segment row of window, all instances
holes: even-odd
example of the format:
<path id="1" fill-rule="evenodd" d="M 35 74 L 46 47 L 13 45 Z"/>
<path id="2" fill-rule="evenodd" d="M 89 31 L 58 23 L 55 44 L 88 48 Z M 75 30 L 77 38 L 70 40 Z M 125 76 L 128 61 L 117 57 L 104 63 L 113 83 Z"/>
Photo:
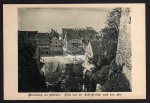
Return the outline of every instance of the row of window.
<path id="1" fill-rule="evenodd" d="M 51 55 L 62 54 L 64 53 L 60 51 L 55 51 L 57 52 L 50 52 Z"/>
<path id="2" fill-rule="evenodd" d="M 40 45 L 50 45 L 48 44 L 37 44 Z"/>
<path id="3" fill-rule="evenodd" d="M 81 43 L 83 42 L 79 39 L 72 39 L 68 42 L 72 43 L 71 42 Z"/>
<path id="4" fill-rule="evenodd" d="M 50 47 L 62 47 L 62 45 L 50 45 Z M 46 45 L 41 45 L 41 44 L 38 46 L 49 46 L 45 44 Z"/>
<path id="5" fill-rule="evenodd" d="M 41 51 L 41 54 L 48 54 L 48 51 Z"/>
<path id="6" fill-rule="evenodd" d="M 56 55 L 60 54 L 59 55 L 64 53 L 60 51 L 52 52 L 48 53 L 48 51 L 41 51 L 41 54 L 47 54 L 54 55 L 58 54 Z"/>
<path id="7" fill-rule="evenodd" d="M 50 45 L 48 44 L 37 44 L 40 45 Z M 56 44 L 58 43 L 56 42 L 55 42 Z"/>
<path id="8" fill-rule="evenodd" d="M 43 49 L 50 49 L 48 48 L 40 48 Z"/>
<path id="9" fill-rule="evenodd" d="M 62 47 L 62 45 L 52 45 L 49 47 Z"/>

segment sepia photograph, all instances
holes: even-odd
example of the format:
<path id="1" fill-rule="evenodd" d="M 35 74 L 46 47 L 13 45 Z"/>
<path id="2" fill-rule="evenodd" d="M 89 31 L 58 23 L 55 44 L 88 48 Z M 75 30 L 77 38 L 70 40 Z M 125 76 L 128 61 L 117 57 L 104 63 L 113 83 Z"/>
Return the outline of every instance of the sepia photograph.
<path id="1" fill-rule="evenodd" d="M 12 75 L 15 79 L 11 78 L 12 81 L 15 80 L 14 85 L 15 87 L 14 92 L 22 99 L 32 98 L 30 99 L 39 98 L 39 96 L 50 99 L 74 99 L 72 98 L 81 99 L 91 99 L 92 97 L 96 99 L 109 99 L 109 97 L 115 99 L 122 98 L 144 98 L 145 88 L 146 90 L 145 77 L 145 69 L 144 40 L 145 35 L 144 32 L 143 22 L 140 18 L 138 23 L 135 14 L 142 13 L 137 18 L 144 17 L 144 15 L 142 16 L 144 6 L 137 5 L 138 11 L 130 5 L 116 5 L 112 6 L 108 5 L 80 5 L 67 5 L 49 5 L 45 6 L 38 5 L 24 6 L 20 5 L 15 7 L 15 20 L 16 26 L 14 30 L 15 39 L 14 42 L 15 69 L 12 68 Z M 5 75 L 5 85 L 8 89 L 8 76 Z M 5 70 L 5 74 L 10 74 L 9 69 Z M 135 93 L 140 88 L 142 94 Z M 9 25 L 13 25 L 13 22 L 9 22 Z M 7 23 L 3 22 L 5 26 Z M 137 24 L 140 26 L 136 28 Z M 54 96 L 49 98 L 47 96 Z M 14 98 L 18 97 L 16 96 L 10 98 Z M 9 34 L 8 30 L 6 34 Z M 7 41 L 7 47 L 9 45 Z M 140 77 L 137 75 L 140 74 Z M 142 85 L 138 84 L 142 83 Z M 8 94 L 7 98 L 9 98 Z"/>
<path id="2" fill-rule="evenodd" d="M 118 8 L 18 8 L 18 47 L 18 92 L 81 92 L 128 92 L 132 91 L 132 77 L 131 79 L 132 71 L 131 58 L 132 54 L 131 43 L 131 36 L 130 27 L 131 23 L 130 8 L 116 7 Z"/>

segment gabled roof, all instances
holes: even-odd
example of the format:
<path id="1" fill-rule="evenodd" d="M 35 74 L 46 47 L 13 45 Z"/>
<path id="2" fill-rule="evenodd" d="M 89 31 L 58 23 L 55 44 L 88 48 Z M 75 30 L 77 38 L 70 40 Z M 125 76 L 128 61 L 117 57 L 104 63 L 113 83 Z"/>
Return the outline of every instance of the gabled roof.
<path id="1" fill-rule="evenodd" d="M 56 37 L 59 38 L 59 33 L 56 31 L 52 29 L 50 33 L 50 38 Z"/>
<path id="2" fill-rule="evenodd" d="M 38 33 L 37 35 L 38 43 L 44 44 L 48 44 L 49 42 L 49 35 L 46 33 Z"/>
<path id="3" fill-rule="evenodd" d="M 56 40 L 62 44 L 62 43 L 58 38 L 54 37 L 50 40 L 51 42 L 51 43 L 56 41 L 54 40 Z"/>
<path id="4" fill-rule="evenodd" d="M 97 55 L 101 54 L 101 48 L 102 50 L 101 46 L 102 48 L 100 40 L 91 40 L 90 43 L 92 48 L 93 54 L 93 55 Z"/>
<path id="5" fill-rule="evenodd" d="M 70 29 L 66 31 L 66 37 L 67 41 L 71 40 L 72 39 L 81 39 L 81 37 L 77 32 L 76 30 Z"/>
<path id="6" fill-rule="evenodd" d="M 54 37 L 49 41 L 54 41 L 58 39 L 59 40 L 58 38 Z"/>
<path id="7" fill-rule="evenodd" d="M 85 30 L 83 31 L 78 31 L 78 32 L 81 36 L 82 37 L 85 44 L 86 44 L 91 40 L 97 40 L 96 34 L 98 33 L 94 30 Z M 94 37 L 93 38 L 93 36 L 94 36 Z"/>
<path id="8" fill-rule="evenodd" d="M 64 28 L 62 29 L 63 35 L 62 34 L 64 40 L 65 34 L 66 36 L 67 41 L 71 39 L 82 39 L 85 44 L 86 42 L 86 44 L 91 40 L 95 40 L 96 39 L 97 41 L 97 37 L 92 38 L 94 37 L 91 38 L 91 36 L 95 35 L 94 36 L 96 36 L 96 34 L 97 34 L 99 33 L 94 30 L 95 29 L 88 28 L 84 29 L 86 28 L 80 29 L 76 29 L 78 28 L 73 29 L 69 28 Z"/>

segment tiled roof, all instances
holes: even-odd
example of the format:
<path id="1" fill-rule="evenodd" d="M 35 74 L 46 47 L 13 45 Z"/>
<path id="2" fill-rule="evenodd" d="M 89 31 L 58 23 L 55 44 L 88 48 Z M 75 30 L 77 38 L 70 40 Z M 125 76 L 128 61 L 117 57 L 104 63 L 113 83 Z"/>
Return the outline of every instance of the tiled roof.
<path id="1" fill-rule="evenodd" d="M 78 31 L 78 32 L 81 36 L 86 44 L 91 40 L 97 40 L 96 33 L 97 35 L 97 32 L 93 30 L 86 30 L 84 31 Z"/>
<path id="2" fill-rule="evenodd" d="M 49 41 L 54 41 L 59 38 L 54 37 Z"/>
<path id="3" fill-rule="evenodd" d="M 52 31 L 50 33 L 50 38 L 56 37 L 59 38 L 59 33 L 56 31 L 52 29 Z"/>
<path id="4" fill-rule="evenodd" d="M 37 35 L 38 43 L 44 44 L 48 44 L 49 42 L 49 35 L 46 33 L 38 33 Z"/>
<path id="5" fill-rule="evenodd" d="M 67 30 L 66 36 L 68 37 L 66 37 L 67 41 L 73 39 L 81 39 L 81 36 L 76 32 L 78 31 L 71 29 L 73 30 Z"/>
<path id="6" fill-rule="evenodd" d="M 66 37 L 67 41 L 71 39 L 83 39 L 83 42 L 87 43 L 86 44 L 91 40 L 95 40 L 96 39 L 97 41 L 97 37 L 94 35 L 99 34 L 93 29 L 74 29 L 68 28 L 64 28 L 62 29 L 63 35 L 62 35 L 64 39 L 66 33 L 67 39 Z M 93 37 L 94 36 L 96 37 Z"/>
<path id="7" fill-rule="evenodd" d="M 101 46 L 102 48 L 101 43 L 99 40 L 91 40 L 90 42 L 92 49 L 94 55 L 99 54 L 97 55 L 101 54 L 101 48 L 102 50 Z"/>

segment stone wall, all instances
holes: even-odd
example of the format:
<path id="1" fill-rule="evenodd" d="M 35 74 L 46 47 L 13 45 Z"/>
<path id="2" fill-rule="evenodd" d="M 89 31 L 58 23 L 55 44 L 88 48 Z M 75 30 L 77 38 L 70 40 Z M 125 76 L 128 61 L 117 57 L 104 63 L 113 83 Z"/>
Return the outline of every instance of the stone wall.
<path id="1" fill-rule="evenodd" d="M 132 85 L 131 79 L 132 75 L 131 73 L 132 69 L 131 60 L 132 55 L 131 44 L 131 23 L 130 8 L 122 8 L 122 11 L 120 21 L 120 25 L 118 39 L 117 49 L 116 58 L 116 62 L 118 65 L 122 65 L 124 62 L 125 66 L 123 68 L 123 73 L 125 74 L 131 85 L 130 86 L 131 89 Z"/>

